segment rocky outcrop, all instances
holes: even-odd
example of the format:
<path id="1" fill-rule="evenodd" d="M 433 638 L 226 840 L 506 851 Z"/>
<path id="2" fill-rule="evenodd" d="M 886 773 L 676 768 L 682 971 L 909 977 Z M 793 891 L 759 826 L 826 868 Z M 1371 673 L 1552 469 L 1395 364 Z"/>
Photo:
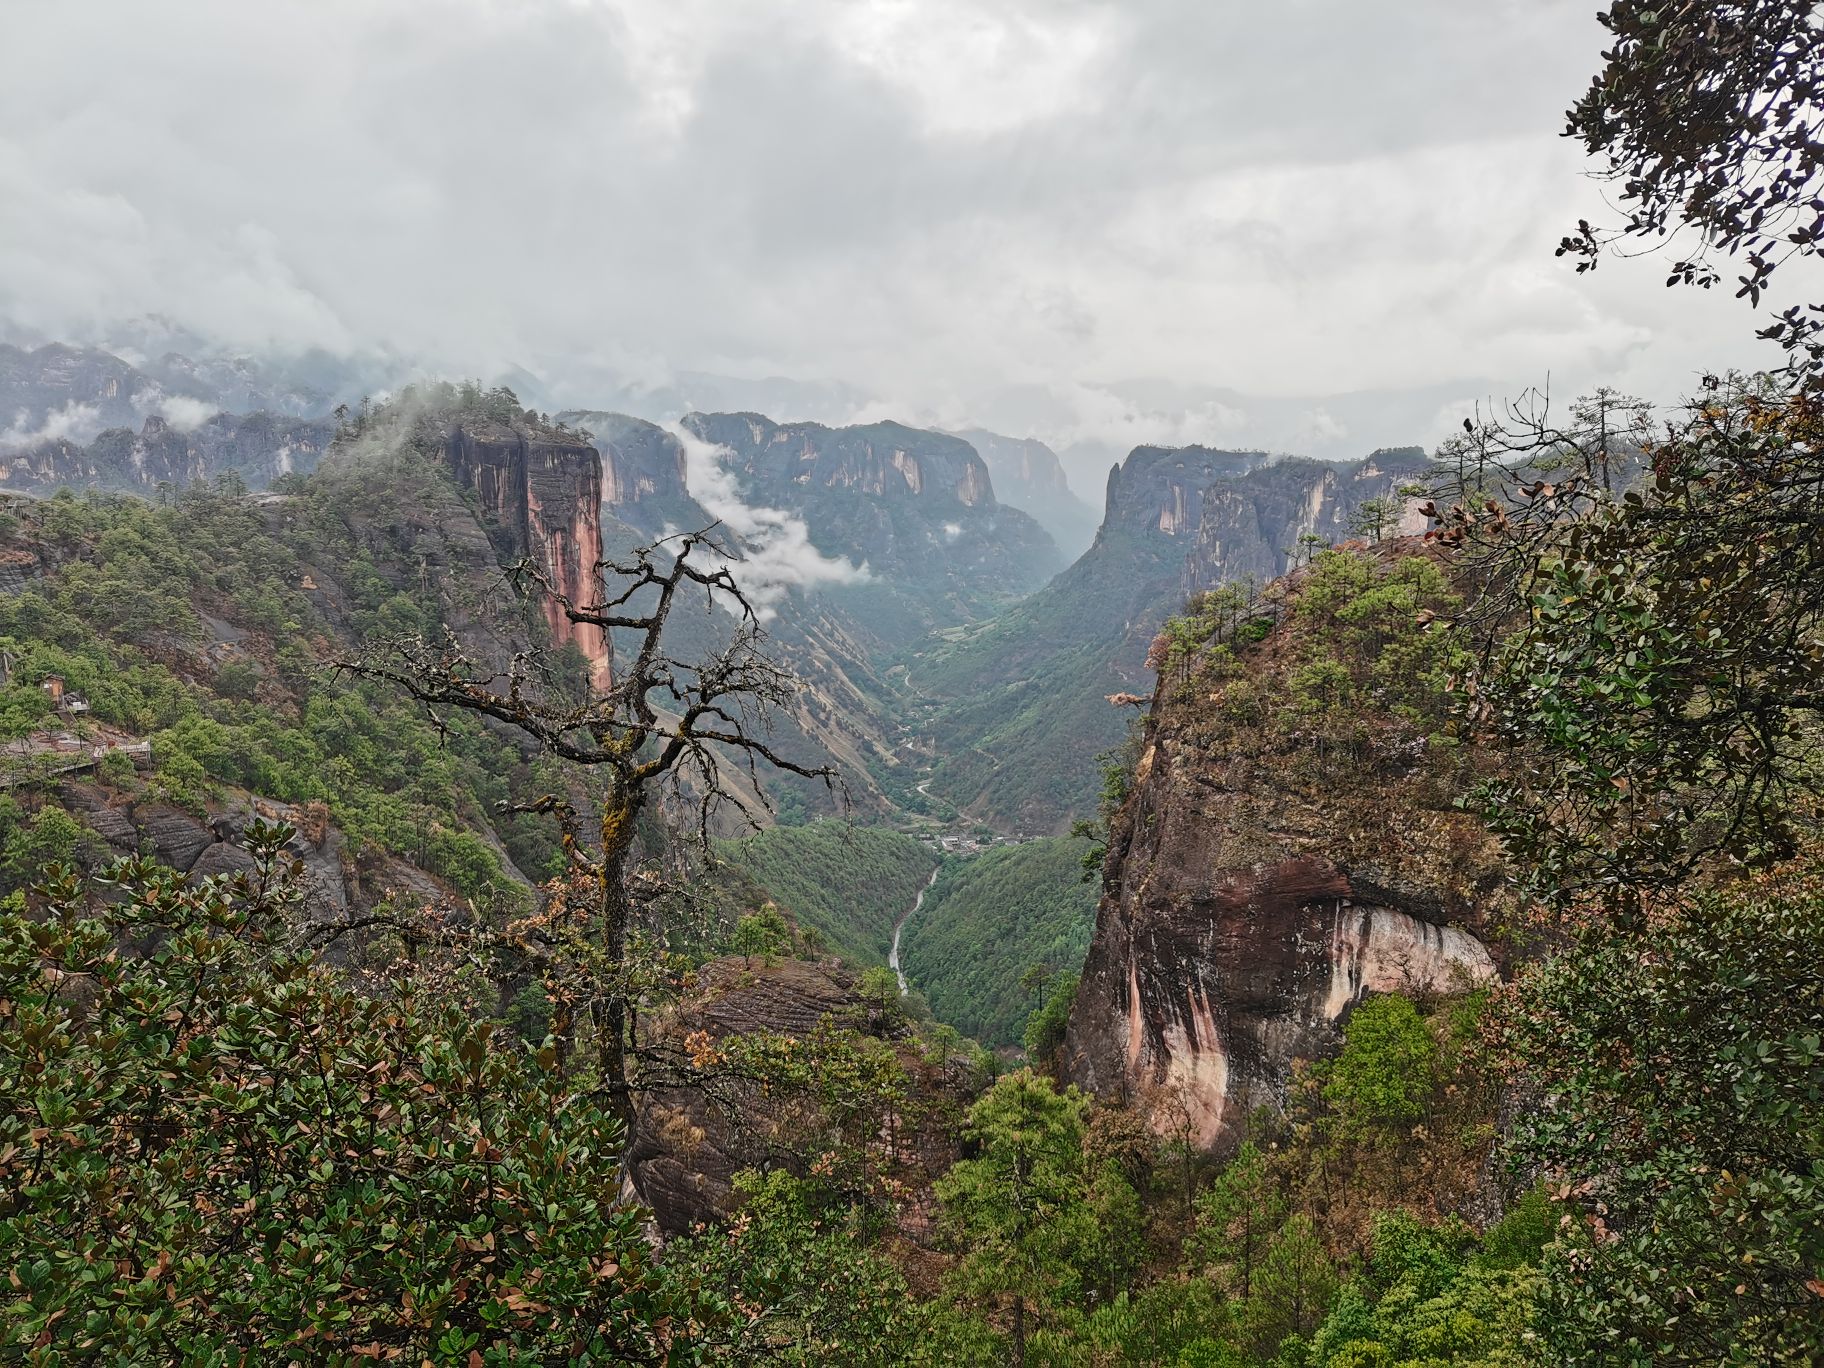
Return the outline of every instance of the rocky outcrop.
<path id="1" fill-rule="evenodd" d="M 592 625 L 571 623 L 558 601 L 558 595 L 578 606 L 601 602 L 599 565 L 603 557 L 602 524 L 602 464 L 594 447 L 557 431 L 481 418 L 465 418 L 449 423 L 441 438 L 445 463 L 456 482 L 478 494 L 483 522 L 503 562 L 530 558 L 543 571 L 553 591 L 540 604 L 553 644 L 574 643 L 588 662 L 593 686 L 606 689 L 612 678 L 611 646 L 602 630 Z"/>
<path id="2" fill-rule="evenodd" d="M 1295 457 L 1274 458 L 1261 452 L 1184 448 L 1139 447 L 1109 475 L 1104 521 L 1097 543 L 1122 536 L 1144 538 L 1184 561 L 1180 581 L 1186 593 L 1253 575 L 1264 581 L 1285 572 L 1301 537 L 1317 537 L 1326 545 L 1351 537 L 1351 518 L 1370 498 L 1400 498 L 1404 531 L 1422 530 L 1425 521 L 1415 513 L 1423 498 L 1398 496 L 1401 486 L 1423 479 L 1432 465 L 1421 448 L 1382 449 L 1353 464 L 1340 464 Z"/>
<path id="3" fill-rule="evenodd" d="M 340 919 L 355 902 L 368 907 L 378 899 L 361 896 L 353 860 L 345 861 L 346 843 L 322 804 L 286 804 L 232 791 L 204 817 L 157 799 L 115 792 L 93 783 L 65 783 L 56 790 L 59 805 L 79 818 L 115 854 L 148 853 L 161 864 L 197 878 L 247 870 L 254 864 L 241 842 L 248 824 L 255 819 L 288 824 L 296 832 L 288 850 L 305 868 L 302 883 L 307 911 L 319 919 Z"/>
<path id="4" fill-rule="evenodd" d="M 558 415 L 558 421 L 583 433 L 599 452 L 602 465 L 602 497 L 604 506 L 618 519 L 644 531 L 656 531 L 666 519 L 683 512 L 686 522 L 701 514 L 691 510 L 684 451 L 676 436 L 656 424 L 622 414 L 592 410 L 570 410 Z"/>
<path id="5" fill-rule="evenodd" d="M 913 1036 L 897 1008 L 861 994 L 855 973 L 835 962 L 729 957 L 704 965 L 694 994 L 648 1031 L 648 1048 L 697 1056 L 711 1072 L 711 1085 L 661 1088 L 644 1097 L 627 1158 L 634 1186 L 666 1234 L 677 1234 L 728 1215 L 734 1175 L 747 1168 L 780 1167 L 804 1175 L 839 1124 L 815 1099 L 782 1082 L 740 1076 L 738 1070 L 717 1079 L 716 1053 L 726 1041 L 766 1035 L 805 1042 L 826 1025 L 894 1046 L 913 1075 L 914 1093 L 903 1109 L 883 1160 L 914 1198 L 901 1211 L 901 1227 L 918 1234 L 927 1226 L 928 1184 L 957 1158 L 958 1130 L 970 1083 L 968 1064 L 960 1058 L 931 1066 L 929 1045 Z M 881 1143 L 882 1136 L 866 1135 L 865 1143 Z"/>
<path id="6" fill-rule="evenodd" d="M 1221 846 L 1203 839 L 1193 810 L 1174 818 L 1148 809 L 1157 827 L 1121 854 L 1128 869 L 1102 908 L 1066 1046 L 1066 1073 L 1086 1089 L 1134 1100 L 1163 1131 L 1174 1128 L 1182 1114 L 1199 1144 L 1212 1148 L 1257 1108 L 1282 1106 L 1293 1060 L 1325 1057 L 1336 1049 L 1347 1012 L 1370 993 L 1440 994 L 1466 990 L 1495 976 L 1495 959 L 1475 934 L 1397 905 L 1400 899 L 1324 859 L 1297 855 L 1259 866 L 1221 867 Z"/>
<path id="7" fill-rule="evenodd" d="M 1112 823 L 1096 926 L 1061 1058 L 1066 1076 L 1090 1090 L 1134 1101 L 1161 1131 L 1187 1130 L 1205 1148 L 1226 1146 L 1256 1108 L 1282 1106 L 1295 1060 L 1325 1057 L 1339 1048 L 1343 1020 L 1368 994 L 1397 991 L 1420 997 L 1464 991 L 1497 975 L 1497 957 L 1478 935 L 1502 880 L 1494 843 L 1471 817 L 1454 807 L 1455 771 L 1427 754 L 1425 731 L 1396 716 L 1364 716 L 1349 759 L 1324 760 L 1299 726 L 1278 726 L 1276 708 L 1291 709 L 1284 683 L 1300 660 L 1283 623 L 1222 683 L 1161 683 L 1126 804 Z M 1249 699 L 1246 722 L 1223 722 L 1230 693 Z"/>

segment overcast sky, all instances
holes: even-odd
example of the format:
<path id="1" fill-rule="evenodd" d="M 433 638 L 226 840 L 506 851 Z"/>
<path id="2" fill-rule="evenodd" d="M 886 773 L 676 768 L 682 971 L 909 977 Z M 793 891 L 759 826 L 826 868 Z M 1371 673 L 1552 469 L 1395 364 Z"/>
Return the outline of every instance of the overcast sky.
<path id="1" fill-rule="evenodd" d="M 0 18 L 0 331 L 82 337 L 157 312 L 238 347 L 382 349 L 448 372 L 490 375 L 516 363 L 580 392 L 609 371 L 658 384 L 679 370 L 847 381 L 897 415 L 952 424 L 1023 420 L 1056 443 L 1084 437 L 1289 441 L 1288 412 L 1325 448 L 1388 439 L 1344 412 L 1207 397 L 1416 392 L 1373 420 L 1429 445 L 1457 403 L 1552 377 L 1560 392 L 1601 381 L 1670 399 L 1703 367 L 1756 360 L 1751 311 L 1727 299 L 1664 289 L 1661 262 L 1615 261 L 1580 279 L 1551 250 L 1566 228 L 1600 203 L 1560 115 L 1596 71 L 1603 39 L 1592 0 L 602 0 L 308 1 L 5 0 Z M 1149 408 L 1108 388 L 1137 379 L 1168 397 Z"/>

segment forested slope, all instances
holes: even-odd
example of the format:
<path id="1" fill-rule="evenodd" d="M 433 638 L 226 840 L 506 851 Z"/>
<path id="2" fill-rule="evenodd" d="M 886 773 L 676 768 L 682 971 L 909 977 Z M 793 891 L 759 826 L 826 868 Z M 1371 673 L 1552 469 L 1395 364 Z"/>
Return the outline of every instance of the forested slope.
<path id="1" fill-rule="evenodd" d="M 911 906 L 936 865 L 937 855 L 914 838 L 891 830 L 827 821 L 798 827 L 775 827 L 748 837 L 716 843 L 716 855 L 748 876 L 795 919 L 801 928 L 816 932 L 829 950 L 859 965 L 886 963 L 895 922 Z"/>
<path id="2" fill-rule="evenodd" d="M 1073 974 L 1081 965 L 1090 941 L 1096 901 L 1096 885 L 1084 880 L 1082 862 L 1087 843 L 1079 838 L 1042 838 L 1009 847 L 994 848 L 969 859 L 946 861 L 917 915 L 908 922 L 902 934 L 901 963 L 914 989 L 924 995 L 936 1017 L 989 1046 L 1018 1044 L 1025 1019 L 1037 1003 L 1021 978 L 1034 966 Z"/>

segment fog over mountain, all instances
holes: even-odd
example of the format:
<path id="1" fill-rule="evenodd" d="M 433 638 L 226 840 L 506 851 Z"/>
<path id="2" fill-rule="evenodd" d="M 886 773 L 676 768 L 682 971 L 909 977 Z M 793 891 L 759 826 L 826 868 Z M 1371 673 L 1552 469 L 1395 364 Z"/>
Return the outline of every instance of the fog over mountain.
<path id="1" fill-rule="evenodd" d="M 664 421 L 696 408 L 844 422 L 883 419 L 1038 436 L 1060 451 L 1077 491 L 1095 499 L 1109 463 L 1137 443 L 1200 441 L 1349 457 L 1379 445 L 1435 441 L 1467 403 L 1550 378 L 1563 394 L 1599 381 L 1667 398 L 1719 359 L 1715 337 L 1753 359 L 1725 296 L 1668 299 L 1657 264 L 1613 262 L 1582 282 L 1549 249 L 1598 199 L 1573 144 L 1552 136 L 1603 38 L 1587 4 L 1568 0 L 1413 1 L 1396 6 L 1019 0 L 527 5 L 457 0 L 411 6 L 20 2 L 10 6 L 0 58 L 0 333 L 9 341 L 123 341 L 120 323 L 156 314 L 228 351 L 317 353 L 317 364 L 393 380 L 418 371 L 508 379 L 546 405 L 621 409 Z"/>

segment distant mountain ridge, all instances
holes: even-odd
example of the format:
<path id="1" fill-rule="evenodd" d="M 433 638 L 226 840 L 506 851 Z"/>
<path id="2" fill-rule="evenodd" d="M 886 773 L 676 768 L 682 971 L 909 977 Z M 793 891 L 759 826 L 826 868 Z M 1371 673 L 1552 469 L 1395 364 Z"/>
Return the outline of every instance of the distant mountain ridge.
<path id="1" fill-rule="evenodd" d="M 214 413 L 268 411 L 290 418 L 326 417 L 337 400 L 331 392 L 278 375 L 247 358 L 194 358 L 173 352 L 136 364 L 99 348 L 50 343 L 30 350 L 0 343 L 0 446 L 27 444 L 34 435 L 86 441 L 104 428 L 138 428 L 148 415 L 193 425 Z"/>
<path id="2" fill-rule="evenodd" d="M 1010 438 L 978 427 L 961 430 L 956 435 L 969 442 L 987 464 L 1000 499 L 1032 515 L 1046 529 L 1066 557 L 1075 557 L 1089 546 L 1100 520 L 1100 513 L 1073 493 L 1060 460 L 1051 447 L 1036 438 Z"/>
<path id="3" fill-rule="evenodd" d="M 60 436 L 11 453 L 0 448 L 0 485 L 28 491 L 45 491 L 62 486 L 127 489 L 147 495 L 162 485 L 180 487 L 233 472 L 250 488 L 263 489 L 284 474 L 309 474 L 335 439 L 335 425 L 332 421 L 290 418 L 263 411 L 240 415 L 220 412 L 194 427 L 180 428 L 157 416 L 146 417 L 136 431 L 128 427 L 108 428 L 85 444 Z"/>
<path id="4" fill-rule="evenodd" d="M 934 757 L 933 791 L 972 815 L 1010 830 L 1056 831 L 1094 810 L 1099 755 L 1120 742 L 1128 717 L 1105 700 L 1116 692 L 1151 692 L 1145 652 L 1163 622 L 1191 593 L 1250 576 L 1262 581 L 1286 572 L 1304 535 L 1335 543 L 1348 537 L 1350 516 L 1371 498 L 1389 496 L 1430 469 L 1420 448 L 1385 449 L 1349 465 L 1199 447 L 1139 447 L 1110 474 L 1105 518 L 1089 551 L 1053 581 L 979 630 L 928 646 L 906 661 L 912 685 L 938 705 L 927 738 Z M 1401 527 L 1422 526 L 1415 499 L 1402 500 Z"/>

